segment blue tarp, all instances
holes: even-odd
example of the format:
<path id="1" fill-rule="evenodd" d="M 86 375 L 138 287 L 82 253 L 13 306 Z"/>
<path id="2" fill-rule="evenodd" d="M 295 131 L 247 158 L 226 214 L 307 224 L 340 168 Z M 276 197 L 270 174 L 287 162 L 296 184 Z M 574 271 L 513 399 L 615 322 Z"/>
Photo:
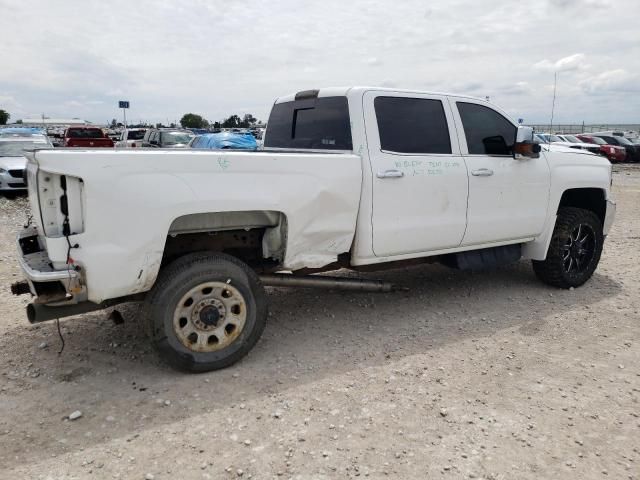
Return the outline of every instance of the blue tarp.
<path id="1" fill-rule="evenodd" d="M 253 135 L 249 134 L 226 132 L 221 132 L 219 133 L 212 133 L 199 136 L 192 144 L 192 148 L 201 149 L 232 149 L 255 150 L 257 149 L 257 143 Z"/>

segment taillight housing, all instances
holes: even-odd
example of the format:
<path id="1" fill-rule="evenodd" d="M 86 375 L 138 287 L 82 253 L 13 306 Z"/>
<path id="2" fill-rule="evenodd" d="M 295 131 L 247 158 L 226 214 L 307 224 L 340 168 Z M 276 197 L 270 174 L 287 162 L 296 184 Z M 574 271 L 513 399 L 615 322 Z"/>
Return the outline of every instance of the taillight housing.
<path id="1" fill-rule="evenodd" d="M 40 208 L 43 230 L 46 237 L 54 238 L 72 234 L 82 233 L 84 229 L 84 184 L 81 178 L 72 176 L 55 174 L 39 170 L 37 175 L 38 193 L 38 200 Z"/>

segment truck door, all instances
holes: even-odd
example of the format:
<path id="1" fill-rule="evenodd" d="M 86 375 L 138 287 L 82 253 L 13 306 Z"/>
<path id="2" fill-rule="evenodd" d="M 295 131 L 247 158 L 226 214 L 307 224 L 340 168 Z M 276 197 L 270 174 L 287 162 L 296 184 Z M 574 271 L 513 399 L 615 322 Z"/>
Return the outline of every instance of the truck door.
<path id="1" fill-rule="evenodd" d="M 377 257 L 389 257 L 456 247 L 462 240 L 465 231 L 468 188 L 467 170 L 454 133 L 452 113 L 445 96 L 405 93 L 370 91 L 363 96 L 366 132 L 372 176 L 372 215 L 373 251 Z"/>
<path id="2" fill-rule="evenodd" d="M 517 127 L 503 115 L 488 104 L 471 99 L 449 97 L 460 139 L 460 147 L 469 171 L 469 194 L 466 231 L 462 244 L 466 246 L 491 242 L 508 241 L 534 237 L 541 233 L 545 222 L 549 200 L 550 172 L 544 153 L 538 158 L 513 159 L 513 150 Z"/>

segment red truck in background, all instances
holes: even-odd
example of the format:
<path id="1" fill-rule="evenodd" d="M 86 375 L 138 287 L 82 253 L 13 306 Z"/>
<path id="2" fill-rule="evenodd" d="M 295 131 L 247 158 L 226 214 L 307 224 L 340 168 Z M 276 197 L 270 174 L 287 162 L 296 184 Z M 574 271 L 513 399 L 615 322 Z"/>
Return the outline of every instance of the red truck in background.
<path id="1" fill-rule="evenodd" d="M 114 148 L 114 143 L 100 128 L 94 127 L 70 127 L 65 130 L 64 137 L 64 147 L 76 147 L 93 148 L 97 147 Z"/>

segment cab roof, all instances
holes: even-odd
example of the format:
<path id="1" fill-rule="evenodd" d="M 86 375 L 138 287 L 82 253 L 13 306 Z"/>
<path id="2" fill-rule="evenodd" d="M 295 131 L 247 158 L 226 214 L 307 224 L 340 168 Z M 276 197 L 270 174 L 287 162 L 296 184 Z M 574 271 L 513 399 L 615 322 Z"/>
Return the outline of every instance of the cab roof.
<path id="1" fill-rule="evenodd" d="M 352 86 L 348 87 L 330 87 L 301 91 L 283 96 L 276 99 L 275 103 L 289 102 L 298 99 L 306 98 L 340 96 L 348 96 L 352 94 L 362 94 L 368 91 L 385 92 L 406 93 L 447 96 L 452 96 L 472 99 L 478 101 L 485 102 L 485 100 L 480 98 L 462 94 L 428 91 L 423 91 L 415 89 L 403 89 L 386 87 L 364 86 Z"/>

